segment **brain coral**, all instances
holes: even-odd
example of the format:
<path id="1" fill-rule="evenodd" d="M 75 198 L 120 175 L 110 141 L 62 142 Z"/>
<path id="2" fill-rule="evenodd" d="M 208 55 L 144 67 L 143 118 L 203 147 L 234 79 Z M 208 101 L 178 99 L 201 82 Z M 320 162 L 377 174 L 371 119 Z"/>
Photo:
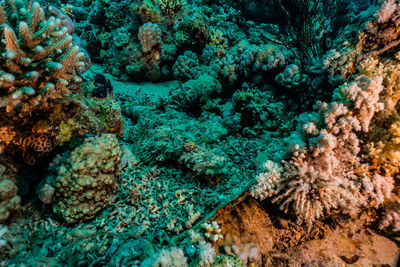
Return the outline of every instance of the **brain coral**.
<path id="1" fill-rule="evenodd" d="M 116 181 L 116 177 L 119 171 L 121 152 L 117 138 L 112 134 L 104 134 L 98 136 L 88 137 L 83 144 L 73 150 L 67 159 L 56 167 L 57 175 L 54 180 L 50 182 L 55 190 L 55 203 L 53 206 L 53 211 L 67 222 L 72 223 L 93 218 L 97 213 L 109 204 L 117 186 Z"/>

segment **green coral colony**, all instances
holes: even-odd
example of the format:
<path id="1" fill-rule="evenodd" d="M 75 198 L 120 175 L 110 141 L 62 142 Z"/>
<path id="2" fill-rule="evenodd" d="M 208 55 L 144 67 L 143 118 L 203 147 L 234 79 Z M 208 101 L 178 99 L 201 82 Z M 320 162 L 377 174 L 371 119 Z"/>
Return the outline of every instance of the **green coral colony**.
<path id="1" fill-rule="evenodd" d="M 311 254 L 296 261 L 290 257 L 312 242 L 322 242 L 338 231 L 357 243 L 367 236 L 377 235 L 400 245 L 400 110 L 400 0 L 276 0 L 272 1 L 182 0 L 70 0 L 0 0 L 0 266 L 339 266 L 358 262 L 359 266 L 395 266 L 395 258 L 367 263 L 365 255 L 318 259 Z"/>

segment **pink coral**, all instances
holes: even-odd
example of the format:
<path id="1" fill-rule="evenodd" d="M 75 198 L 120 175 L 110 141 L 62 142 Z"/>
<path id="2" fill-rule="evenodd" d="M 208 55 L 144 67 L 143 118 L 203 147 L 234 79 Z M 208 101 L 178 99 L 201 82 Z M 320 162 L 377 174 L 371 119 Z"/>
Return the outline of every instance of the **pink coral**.
<path id="1" fill-rule="evenodd" d="M 161 41 L 162 33 L 161 28 L 156 24 L 149 22 L 141 26 L 139 30 L 139 39 L 141 44 L 143 55 L 143 63 L 151 68 L 156 67 L 161 60 L 161 53 L 162 45 Z"/>
<path id="2" fill-rule="evenodd" d="M 382 196 L 387 196 L 391 192 L 390 180 L 377 175 L 371 177 L 371 187 L 365 179 L 364 183 L 368 188 L 363 195 L 356 181 L 368 175 L 368 166 L 362 162 L 359 156 L 360 148 L 360 141 L 357 135 L 358 131 L 367 131 L 375 113 L 384 108 L 379 101 L 379 93 L 383 90 L 381 77 L 371 79 L 365 76 L 360 76 L 353 84 L 346 84 L 335 91 L 335 98 L 338 102 L 325 103 L 319 102 L 316 106 L 316 112 L 309 114 L 304 114 L 299 117 L 299 124 L 296 131 L 286 140 L 291 157 L 282 163 L 282 167 L 269 163 L 265 167 L 265 171 L 257 177 L 258 184 L 253 187 L 252 195 L 259 198 L 274 197 L 272 201 L 280 204 L 280 209 L 287 213 L 294 213 L 297 217 L 299 222 L 306 222 L 310 230 L 314 221 L 330 213 L 331 209 L 339 209 L 344 212 L 353 214 L 362 206 L 367 204 L 368 197 L 374 198 L 377 207 L 383 202 Z"/>

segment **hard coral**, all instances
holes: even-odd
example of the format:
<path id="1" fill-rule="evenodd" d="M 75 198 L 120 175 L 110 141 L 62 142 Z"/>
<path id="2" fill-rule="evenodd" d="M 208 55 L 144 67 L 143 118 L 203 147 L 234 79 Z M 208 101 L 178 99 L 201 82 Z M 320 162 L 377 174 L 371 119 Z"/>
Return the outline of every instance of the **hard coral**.
<path id="1" fill-rule="evenodd" d="M 142 267 L 146 267 L 150 266 L 155 267 L 166 267 L 171 266 L 182 267 L 186 267 L 188 266 L 187 259 L 184 254 L 181 248 L 173 247 L 168 249 L 163 249 L 157 253 L 156 253 L 151 257 L 143 261 L 140 266 Z"/>
<path id="2" fill-rule="evenodd" d="M 23 151 L 25 161 L 32 164 L 36 162 L 36 153 L 46 153 L 54 146 L 53 139 L 57 134 L 59 125 L 64 121 L 74 117 L 79 113 L 81 108 L 79 102 L 72 96 L 79 93 L 81 79 L 77 70 L 86 64 L 81 60 L 84 56 L 79 47 L 72 45 L 73 37 L 68 33 L 68 29 L 64 27 L 61 20 L 52 16 L 46 19 L 44 11 L 36 1 L 28 5 L 25 1 L 17 0 L 13 1 L 5 0 L 0 3 L 0 21 L 2 25 L 1 29 L 4 41 L 0 45 L 0 129 L 9 129 L 0 133 L 0 150 L 11 153 L 18 151 Z M 37 124 L 46 126 L 38 130 Z"/>
<path id="3" fill-rule="evenodd" d="M 185 0 L 158 0 L 158 3 L 160 7 L 161 11 L 164 16 L 172 16 L 176 14 L 185 6 L 186 2 Z"/>
<path id="4" fill-rule="evenodd" d="M 32 6 L 26 6 L 23 1 L 12 1 L 6 0 L 0 7 L 0 21 L 3 25 L 4 43 L 0 46 L 2 58 L 1 82 L 2 94 L 0 107 L 5 109 L 6 114 L 10 115 L 14 114 L 20 118 L 28 116 L 38 109 L 44 109 L 49 106 L 51 102 L 61 99 L 63 95 L 71 92 L 68 86 L 72 83 L 79 83 L 82 79 L 75 73 L 74 68 L 79 68 L 82 64 L 80 58 L 84 55 L 79 52 L 79 47 L 71 45 L 72 39 L 67 28 L 61 28 L 61 21 L 52 17 L 45 19 L 43 10 L 36 1 Z"/>
<path id="5" fill-rule="evenodd" d="M 149 22 L 140 27 L 139 32 L 139 39 L 141 44 L 143 55 L 143 63 L 151 68 L 156 67 L 161 60 L 161 50 L 162 46 L 161 39 L 161 33 L 162 35 L 161 29 L 158 25 Z"/>
<path id="6" fill-rule="evenodd" d="M 155 23 L 160 23 L 161 19 L 160 12 L 157 6 L 153 4 L 154 3 L 150 0 L 145 0 L 145 1 L 135 4 L 137 3 L 132 3 L 131 7 L 136 14 L 138 14 L 141 19 L 144 23 L 150 22 Z"/>
<path id="7" fill-rule="evenodd" d="M 6 169 L 1 163 L 0 165 L 0 224 L 7 222 L 11 217 L 11 216 L 19 210 L 20 206 L 21 199 L 17 194 L 18 189 L 15 183 L 11 180 L 7 178 L 5 173 Z"/>
<path id="8" fill-rule="evenodd" d="M 360 141 L 356 133 L 363 131 L 367 133 L 374 114 L 382 110 L 383 105 L 380 101 L 379 93 L 383 91 L 382 78 L 378 77 L 371 79 L 365 76 L 360 76 L 352 83 L 341 86 L 334 93 L 335 102 L 317 104 L 318 112 L 311 114 L 304 114 L 299 117 L 299 124 L 297 130 L 287 140 L 289 153 L 292 153 L 290 160 L 284 161 L 281 167 L 269 164 L 265 174 L 257 176 L 258 183 L 252 190 L 252 195 L 259 198 L 274 197 L 273 202 L 279 203 L 282 210 L 296 215 L 299 222 L 306 222 L 310 230 L 314 221 L 330 213 L 331 209 L 338 209 L 344 212 L 353 214 L 362 206 L 370 204 L 368 197 L 376 201 L 372 202 L 378 207 L 383 201 L 381 196 L 390 194 L 391 188 L 386 185 L 391 183 L 391 178 L 385 178 L 376 175 L 371 178 L 378 187 L 374 189 L 366 190 L 364 196 L 355 181 L 368 176 L 368 166 L 362 162 L 359 156 L 360 150 Z M 369 185 L 366 180 L 365 185 Z"/>
<path id="9" fill-rule="evenodd" d="M 117 138 L 111 134 L 104 134 L 99 136 L 90 137 L 85 140 L 83 144 L 73 150 L 65 161 L 60 163 L 55 167 L 56 177 L 49 177 L 47 183 L 49 188 L 55 187 L 54 195 L 55 203 L 52 210 L 60 217 L 68 223 L 73 223 L 90 219 L 94 217 L 97 213 L 109 204 L 117 186 L 116 182 L 116 178 L 119 172 L 121 152 Z M 52 199 L 48 195 L 45 199 Z"/>
<path id="10" fill-rule="evenodd" d="M 198 74 L 199 70 L 199 63 L 196 54 L 190 51 L 186 51 L 183 55 L 179 56 L 173 67 L 174 77 L 179 80 L 184 81 L 195 78 Z"/>

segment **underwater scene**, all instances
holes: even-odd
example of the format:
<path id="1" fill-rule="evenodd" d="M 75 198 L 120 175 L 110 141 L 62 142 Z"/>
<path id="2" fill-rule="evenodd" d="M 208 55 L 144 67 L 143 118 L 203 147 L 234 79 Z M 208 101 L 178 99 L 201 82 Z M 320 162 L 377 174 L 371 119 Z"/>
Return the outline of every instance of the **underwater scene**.
<path id="1" fill-rule="evenodd" d="M 0 0 L 0 267 L 112 266 L 169 267 L 356 266 L 399 267 L 400 238 L 400 0 L 19 0 Z"/>

